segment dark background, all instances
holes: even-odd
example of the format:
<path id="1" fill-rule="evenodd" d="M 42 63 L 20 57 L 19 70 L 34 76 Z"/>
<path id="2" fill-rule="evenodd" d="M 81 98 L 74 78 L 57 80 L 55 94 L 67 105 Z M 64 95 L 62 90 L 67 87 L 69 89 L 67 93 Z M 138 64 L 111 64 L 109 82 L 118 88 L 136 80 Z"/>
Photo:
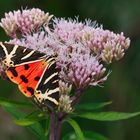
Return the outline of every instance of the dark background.
<path id="1" fill-rule="evenodd" d="M 85 102 L 93 102 L 114 101 L 109 107 L 104 109 L 104 111 L 110 110 L 111 111 L 134 112 L 140 111 L 140 64 L 139 66 L 140 60 L 140 0 L 116 0 L 118 1 L 110 0 L 59 0 L 0 0 L 0 18 L 4 17 L 4 13 L 22 8 L 28 8 L 37 7 L 58 17 L 74 17 L 79 15 L 79 19 L 83 20 L 86 18 L 91 18 L 92 20 L 96 20 L 99 24 L 103 24 L 104 29 L 108 29 L 118 33 L 122 32 L 131 39 L 131 45 L 123 59 L 117 62 L 114 62 L 109 68 L 112 72 L 107 81 L 104 85 L 104 88 L 96 87 L 86 93 L 83 100 Z M 77 120 L 82 128 L 92 130 L 102 134 L 108 137 L 112 140 L 140 140 L 140 118 L 139 116 L 128 120 L 112 122 L 104 122 L 92 121 L 92 123 L 86 120 Z M 0 140 L 22 140 L 37 139 L 34 135 L 24 128 L 16 125 L 12 121 L 10 115 L 0 108 Z M 17 86 L 9 82 L 0 79 L 0 97 L 6 97 L 12 99 L 16 98 L 20 100 L 29 101 L 17 91 Z M 9 38 L 7 37 L 2 29 L 0 29 L 0 41 L 8 40 Z M 70 127 L 65 126 L 68 132 Z"/>

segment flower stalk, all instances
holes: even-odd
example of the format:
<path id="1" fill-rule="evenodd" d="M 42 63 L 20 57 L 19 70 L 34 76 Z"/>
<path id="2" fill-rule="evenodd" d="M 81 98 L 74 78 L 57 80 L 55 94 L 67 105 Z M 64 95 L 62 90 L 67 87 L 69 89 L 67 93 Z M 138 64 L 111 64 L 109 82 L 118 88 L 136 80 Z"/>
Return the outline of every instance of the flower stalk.
<path id="1" fill-rule="evenodd" d="M 56 140 L 56 117 L 54 112 L 51 112 L 50 115 L 50 135 L 49 139 L 52 140 Z"/>
<path id="2" fill-rule="evenodd" d="M 55 112 L 51 112 L 50 115 L 50 133 L 49 140 L 60 140 L 61 136 L 61 134 L 62 126 L 63 122 L 68 115 L 68 113 L 64 112 L 59 112 L 57 115 Z M 77 104 L 79 103 L 80 99 L 84 92 L 81 90 L 77 90 L 76 94 L 75 95 L 71 97 L 72 102 L 71 105 L 73 107 Z"/>
<path id="3" fill-rule="evenodd" d="M 59 120 L 58 114 L 57 116 L 55 112 L 51 112 L 50 115 L 50 133 L 49 140 L 60 140 L 61 132 L 62 122 L 63 121 Z"/>

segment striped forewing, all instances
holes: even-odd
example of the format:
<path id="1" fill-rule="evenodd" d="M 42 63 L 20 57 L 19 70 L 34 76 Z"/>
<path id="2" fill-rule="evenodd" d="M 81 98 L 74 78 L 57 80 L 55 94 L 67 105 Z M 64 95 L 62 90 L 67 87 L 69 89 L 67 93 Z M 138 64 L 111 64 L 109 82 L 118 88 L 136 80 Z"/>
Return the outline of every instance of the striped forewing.
<path id="1" fill-rule="evenodd" d="M 38 60 L 43 59 L 45 59 L 43 58 L 47 56 L 44 53 L 40 53 L 40 52 L 27 48 L 26 48 L 22 46 L 14 45 L 6 43 L 4 43 L 0 42 L 0 57 L 2 60 L 6 60 L 8 65 L 11 61 L 14 62 L 14 66 L 21 65 L 19 64 L 27 63 Z"/>
<path id="2" fill-rule="evenodd" d="M 45 70 L 40 79 L 36 88 L 36 91 L 41 91 L 41 93 L 36 93 L 35 96 L 41 103 L 42 101 L 42 104 L 46 104 L 46 105 L 51 107 L 53 108 L 58 105 L 59 95 L 59 83 L 58 72 L 56 68 L 56 65 L 55 58 L 51 57 L 47 57 L 49 58 L 46 58 L 46 60 L 48 63 L 48 65 L 47 65 Z"/>

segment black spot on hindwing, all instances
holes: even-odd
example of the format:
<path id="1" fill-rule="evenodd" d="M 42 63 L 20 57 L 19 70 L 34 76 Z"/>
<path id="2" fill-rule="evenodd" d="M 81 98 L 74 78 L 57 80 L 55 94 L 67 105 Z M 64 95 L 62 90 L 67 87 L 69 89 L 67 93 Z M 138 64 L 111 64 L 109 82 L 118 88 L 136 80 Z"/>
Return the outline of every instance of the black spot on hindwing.
<path id="1" fill-rule="evenodd" d="M 28 79 L 23 75 L 21 75 L 20 78 L 22 81 L 22 82 L 27 83 L 28 83 Z"/>
<path id="2" fill-rule="evenodd" d="M 31 93 L 32 96 L 34 93 L 34 89 L 31 87 L 27 87 L 27 91 Z"/>
<path id="3" fill-rule="evenodd" d="M 16 67 L 10 67 L 9 66 L 8 71 L 10 71 L 14 77 L 18 77 L 18 74 L 15 68 Z"/>
<path id="4" fill-rule="evenodd" d="M 27 64 L 25 64 L 24 67 L 25 70 L 28 70 L 29 69 L 29 65 Z"/>
<path id="5" fill-rule="evenodd" d="M 39 81 L 40 77 L 38 76 L 37 75 L 34 79 L 35 81 Z"/>

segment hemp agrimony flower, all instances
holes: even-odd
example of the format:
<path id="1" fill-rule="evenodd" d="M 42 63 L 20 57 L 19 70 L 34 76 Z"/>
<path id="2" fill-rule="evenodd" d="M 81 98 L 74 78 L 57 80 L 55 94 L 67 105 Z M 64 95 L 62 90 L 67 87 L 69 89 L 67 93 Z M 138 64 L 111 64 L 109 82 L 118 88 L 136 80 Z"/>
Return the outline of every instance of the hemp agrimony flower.
<path id="1" fill-rule="evenodd" d="M 20 10 L 12 12 L 5 14 L 5 18 L 2 18 L 0 25 L 11 38 L 8 43 L 15 44 L 43 52 L 49 55 L 57 54 L 57 66 L 60 70 L 59 75 L 60 79 L 66 84 L 68 83 L 75 91 L 81 89 L 85 89 L 90 86 L 94 85 L 95 86 L 100 84 L 104 82 L 107 78 L 107 71 L 105 67 L 103 62 L 106 62 L 107 64 L 112 63 L 113 60 L 118 60 L 122 58 L 130 44 L 129 38 L 125 38 L 123 34 L 116 34 L 109 30 L 105 30 L 101 27 L 97 27 L 93 21 L 89 20 L 84 21 L 86 22 L 79 22 L 76 18 L 75 20 L 69 19 L 68 20 L 61 18 L 54 18 L 54 20 L 51 20 L 52 16 L 44 12 L 37 8 L 29 9 L 20 11 Z M 16 35 L 20 32 L 21 35 L 20 38 Z M 52 24 L 51 29 L 48 25 Z M 63 92 L 67 92 L 67 90 L 63 90 Z M 60 90 L 61 88 L 62 85 L 60 83 Z M 61 96 L 61 101 L 63 98 Z M 67 103 L 70 104 L 70 102 Z"/>
<path id="2" fill-rule="evenodd" d="M 12 37 L 13 38 L 15 38 L 18 31 L 20 31 L 21 34 L 25 34 L 30 33 L 34 30 L 38 30 L 42 25 L 44 25 L 48 24 L 49 21 L 52 17 L 53 16 L 48 14 L 50 13 L 45 13 L 39 9 L 37 8 L 32 8 L 34 9 L 29 9 L 20 11 L 20 10 L 7 13 L 5 13 L 5 18 L 2 18 L 1 21 L 0 26 L 4 29 L 7 34 L 8 35 Z"/>

